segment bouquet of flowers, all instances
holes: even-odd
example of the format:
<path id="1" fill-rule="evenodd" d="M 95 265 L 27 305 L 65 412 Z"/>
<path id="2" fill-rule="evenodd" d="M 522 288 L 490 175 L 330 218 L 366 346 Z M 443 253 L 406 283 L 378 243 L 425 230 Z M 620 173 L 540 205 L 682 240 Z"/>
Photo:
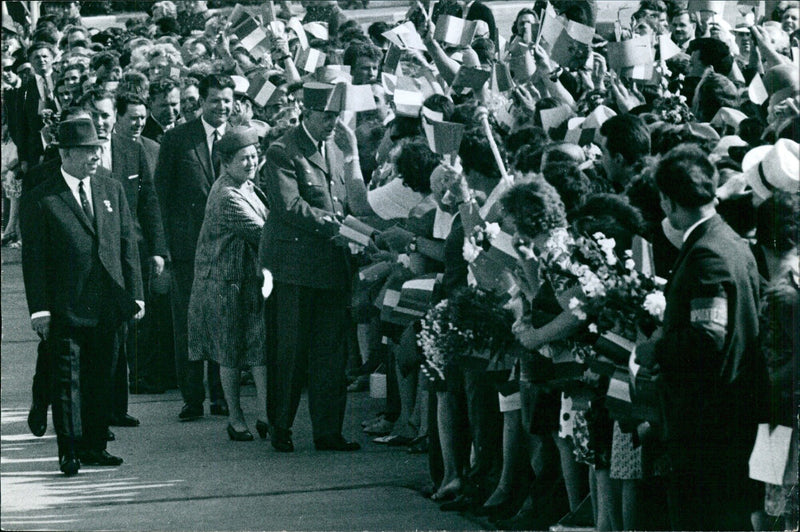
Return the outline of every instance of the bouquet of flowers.
<path id="1" fill-rule="evenodd" d="M 512 311 L 504 308 L 502 299 L 498 296 L 473 287 L 468 287 L 459 291 L 449 299 L 442 301 L 427 312 L 420 325 L 417 341 L 422 350 L 424 358 L 423 370 L 432 381 L 444 380 L 444 369 L 457 355 L 464 362 L 478 365 L 483 369 L 505 369 L 506 356 L 514 349 L 516 342 L 511 330 L 514 319 Z"/>
<path id="2" fill-rule="evenodd" d="M 575 316 L 588 322 L 588 331 L 598 338 L 593 347 L 594 358 L 588 361 L 590 368 L 611 378 L 605 403 L 613 418 L 622 420 L 643 419 L 659 424 L 662 405 L 659 398 L 659 387 L 656 377 L 643 370 L 631 376 L 627 368 L 632 350 L 640 333 L 650 335 L 663 319 L 666 302 L 658 278 L 640 272 L 631 250 L 626 250 L 621 258 L 616 255 L 616 241 L 597 231 L 591 237 L 580 236 L 575 239 L 570 263 L 564 275 L 570 275 L 578 281 L 583 297 L 572 298 L 568 305 Z M 596 355 L 607 357 L 611 362 L 605 361 Z"/>
<path id="3" fill-rule="evenodd" d="M 678 94 L 673 94 L 669 92 L 665 92 L 662 96 L 656 99 L 653 103 L 653 111 L 655 115 L 659 117 L 661 121 L 673 124 L 687 124 L 696 120 L 686 103 L 687 100 L 685 96 Z"/>

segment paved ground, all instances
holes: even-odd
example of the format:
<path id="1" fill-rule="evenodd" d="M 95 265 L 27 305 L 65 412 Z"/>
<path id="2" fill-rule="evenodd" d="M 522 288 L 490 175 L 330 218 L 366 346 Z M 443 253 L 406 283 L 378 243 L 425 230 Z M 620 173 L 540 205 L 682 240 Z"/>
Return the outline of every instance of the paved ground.
<path id="1" fill-rule="evenodd" d="M 345 434 L 360 441 L 364 448 L 358 453 L 321 453 L 313 450 L 306 404 L 302 403 L 295 427 L 296 453 L 276 454 L 266 441 L 230 442 L 226 435 L 224 418 L 208 416 L 196 422 L 181 423 L 176 419 L 181 403 L 177 390 L 154 396 L 131 396 L 130 413 L 143 422 L 138 428 L 114 428 L 118 440 L 109 444 L 109 451 L 126 459 L 124 465 L 114 468 L 82 468 L 78 476 L 66 479 L 58 471 L 55 437 L 51 427 L 42 439 L 28 433 L 26 419 L 35 356 L 36 338 L 29 325 L 17 252 L 3 248 L 2 283 L 2 358 L 0 472 L 0 527 L 4 530 L 370 530 L 456 529 L 465 530 L 485 528 L 486 523 L 474 522 L 456 514 L 444 513 L 418 492 L 428 484 L 426 457 L 374 444 L 360 430 L 359 422 L 378 412 L 382 402 L 370 398 L 366 392 L 349 395 Z M 244 407 L 248 420 L 255 420 L 253 386 L 244 390 Z"/>

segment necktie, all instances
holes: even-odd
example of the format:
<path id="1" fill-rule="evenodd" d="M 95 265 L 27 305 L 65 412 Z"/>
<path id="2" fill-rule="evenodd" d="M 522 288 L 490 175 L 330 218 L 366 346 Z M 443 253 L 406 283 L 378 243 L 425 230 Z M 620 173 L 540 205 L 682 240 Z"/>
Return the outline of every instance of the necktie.
<path id="1" fill-rule="evenodd" d="M 221 137 L 219 131 L 215 129 L 213 133 L 213 140 L 211 156 L 213 165 L 215 178 L 219 176 L 220 172 L 220 158 L 217 146 L 219 141 Z"/>
<path id="2" fill-rule="evenodd" d="M 91 206 L 85 191 L 83 180 L 82 179 L 79 183 L 78 191 L 81 205 L 84 212 L 87 217 L 93 225 L 95 221 Z"/>

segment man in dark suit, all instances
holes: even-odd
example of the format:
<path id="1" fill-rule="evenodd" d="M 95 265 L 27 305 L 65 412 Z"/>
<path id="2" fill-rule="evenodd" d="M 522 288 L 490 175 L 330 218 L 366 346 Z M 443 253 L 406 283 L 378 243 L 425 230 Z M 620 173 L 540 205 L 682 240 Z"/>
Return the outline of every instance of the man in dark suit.
<path id="1" fill-rule="evenodd" d="M 162 78 L 153 82 L 149 88 L 149 113 L 141 135 L 160 144 L 165 132 L 174 127 L 180 115 L 180 89 L 177 81 L 170 78 Z"/>
<path id="2" fill-rule="evenodd" d="M 81 464 L 106 466 L 121 464 L 123 460 L 106 452 L 110 394 L 111 370 L 117 351 L 117 330 L 124 321 L 133 318 L 140 319 L 144 314 L 143 293 L 134 225 L 122 187 L 118 182 L 95 175 L 100 160 L 98 147 L 102 141 L 98 139 L 92 121 L 86 118 L 64 121 L 59 125 L 58 138 L 62 163 L 60 170 L 25 197 L 21 217 L 25 238 L 22 260 L 25 288 L 33 328 L 41 338 L 47 341 L 52 359 L 51 392 L 61 471 L 68 476 L 76 474 Z"/>
<path id="3" fill-rule="evenodd" d="M 185 403 L 179 415 L 180 420 L 187 421 L 202 417 L 205 392 L 203 381 L 203 361 L 188 361 L 188 306 L 194 274 L 194 261 L 197 241 L 204 217 L 207 196 L 213 183 L 219 174 L 219 158 L 214 152 L 214 145 L 224 134 L 233 106 L 233 82 L 229 76 L 212 74 L 202 80 L 199 91 L 203 100 L 203 114 L 199 118 L 175 127 L 166 133 L 162 141 L 155 177 L 155 181 L 171 258 L 172 290 L 172 306 L 177 380 Z M 218 364 L 208 361 L 209 390 L 211 403 L 210 412 L 214 415 L 229 415 L 221 387 Z"/>
<path id="4" fill-rule="evenodd" d="M 163 273 L 167 251 L 159 205 L 153 182 L 153 178 L 146 160 L 143 146 L 126 137 L 112 132 L 115 128 L 117 112 L 113 96 L 109 93 L 96 89 L 85 94 L 81 100 L 81 105 L 90 112 L 100 139 L 104 141 L 101 150 L 100 170 L 122 184 L 134 222 L 143 278 L 158 277 Z M 115 370 L 112 401 L 111 424 L 119 426 L 137 426 L 139 421 L 128 414 L 128 363 L 133 367 L 134 378 L 138 377 L 138 362 L 140 354 L 145 361 L 151 360 L 152 342 L 147 335 L 149 319 L 137 323 L 128 323 L 121 342 L 121 356 Z M 119 103 L 127 110 L 128 95 L 122 94 Z"/>
<path id="5" fill-rule="evenodd" d="M 358 443 L 346 441 L 341 434 L 346 398 L 346 354 L 344 350 L 350 284 L 349 251 L 333 241 L 345 216 L 356 209 L 356 200 L 365 198 L 366 192 L 360 172 L 354 134 L 338 121 L 338 112 L 325 111 L 333 86 L 308 82 L 304 87 L 305 109 L 301 124 L 288 132 L 268 149 L 263 178 L 270 206 L 270 212 L 263 231 L 260 247 L 261 264 L 273 273 L 277 321 L 274 325 L 276 340 L 274 372 L 269 379 L 274 416 L 271 420 L 272 447 L 281 452 L 292 452 L 291 430 L 303 386 L 308 377 L 309 403 L 315 446 L 318 450 L 354 451 L 360 448 Z M 338 142 L 331 142 L 335 130 Z M 342 144 L 346 157 L 336 144 Z"/>
<path id="6" fill-rule="evenodd" d="M 140 331 L 139 349 L 135 362 L 131 361 L 131 373 L 130 392 L 136 394 L 162 394 L 167 388 L 176 388 L 173 340 L 172 319 L 169 296 L 165 291 L 169 285 L 168 275 L 151 278 L 146 274 L 149 270 L 143 269 L 144 278 L 155 282 L 145 283 L 146 301 L 148 312 L 146 318 L 138 324 Z M 136 94 L 126 93 L 117 95 L 117 120 L 114 130 L 114 135 L 130 139 L 142 146 L 144 150 L 144 157 L 151 174 L 155 173 L 160 144 L 141 135 L 149 114 L 146 101 Z"/>
<path id="7" fill-rule="evenodd" d="M 662 333 L 655 339 L 636 346 L 637 361 L 648 367 L 658 365 L 665 387 L 667 452 L 672 471 L 667 483 L 669 513 L 674 530 L 741 530 L 750 527 L 750 512 L 763 505 L 763 495 L 759 496 L 757 484 L 748 478 L 748 457 L 753 445 L 767 392 L 766 368 L 757 346 L 758 326 L 759 277 L 755 261 L 748 246 L 715 212 L 717 171 L 698 147 L 679 146 L 668 153 L 658 166 L 655 177 L 661 196 L 661 205 L 673 226 L 683 232 L 683 244 L 665 292 L 666 304 Z"/>
<path id="8" fill-rule="evenodd" d="M 10 122 L 10 132 L 19 152 L 20 170 L 24 174 L 39 163 L 44 152 L 44 145 L 40 134 L 43 126 L 42 112 L 49 109 L 55 112 L 56 108 L 54 94 L 55 82 L 53 70 L 53 60 L 55 56 L 55 51 L 51 44 L 40 42 L 33 42 L 28 51 L 28 58 L 33 68 L 33 75 L 27 78 L 16 94 L 17 99 L 15 107 L 16 113 Z M 23 191 L 31 190 L 23 176 Z"/>

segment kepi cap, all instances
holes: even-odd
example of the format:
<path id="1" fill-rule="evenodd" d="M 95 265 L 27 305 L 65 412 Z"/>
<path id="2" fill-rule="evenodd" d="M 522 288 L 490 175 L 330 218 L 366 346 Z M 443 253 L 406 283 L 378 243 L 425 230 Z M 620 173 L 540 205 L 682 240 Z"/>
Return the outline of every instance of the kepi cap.
<path id="1" fill-rule="evenodd" d="M 334 90 L 334 85 L 316 82 L 308 82 L 303 85 L 303 100 L 305 108 L 308 109 L 320 111 L 325 111 L 328 103 Z"/>

